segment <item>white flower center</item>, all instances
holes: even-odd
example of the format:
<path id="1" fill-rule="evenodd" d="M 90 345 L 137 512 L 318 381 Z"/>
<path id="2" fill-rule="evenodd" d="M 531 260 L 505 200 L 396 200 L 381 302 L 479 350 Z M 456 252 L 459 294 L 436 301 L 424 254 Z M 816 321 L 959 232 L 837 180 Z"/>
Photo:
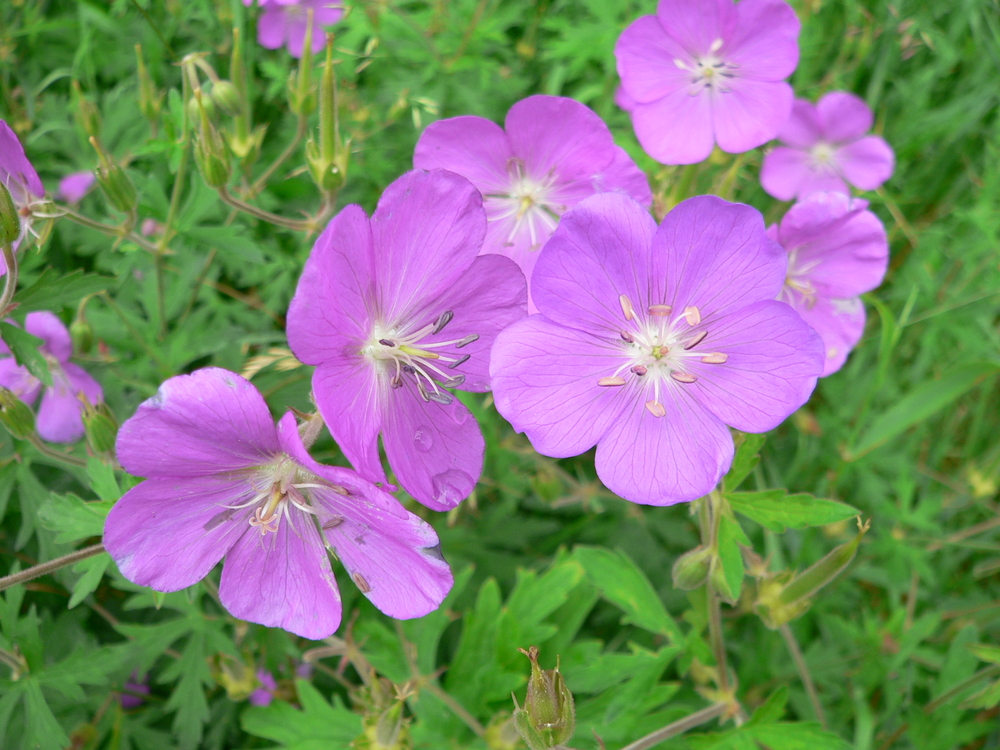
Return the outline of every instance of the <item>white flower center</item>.
<path id="1" fill-rule="evenodd" d="M 811 274 L 819 264 L 818 260 L 805 261 L 799 257 L 799 248 L 789 251 L 785 283 L 778 299 L 792 305 L 804 304 L 808 310 L 815 306 L 817 298 L 817 292 L 811 280 Z"/>
<path id="2" fill-rule="evenodd" d="M 486 195 L 487 201 L 499 207 L 499 211 L 492 216 L 493 221 L 514 218 L 513 226 L 505 242 L 506 245 L 513 245 L 522 231 L 526 231 L 531 239 L 529 250 L 534 251 L 540 248 L 557 226 L 560 217 L 567 207 L 556 202 L 552 195 L 556 176 L 551 173 L 543 179 L 537 179 L 529 175 L 522 160 L 513 157 L 508 163 L 508 173 L 510 180 L 506 193 Z"/>
<path id="3" fill-rule="evenodd" d="M 730 84 L 735 75 L 734 71 L 739 67 L 724 60 L 719 54 L 724 42 L 720 37 L 712 42 L 707 53 L 694 56 L 688 60 L 678 58 L 674 59 L 675 66 L 690 73 L 691 85 L 689 91 L 690 96 L 697 95 L 708 89 L 710 93 L 727 93 L 732 90 Z"/>

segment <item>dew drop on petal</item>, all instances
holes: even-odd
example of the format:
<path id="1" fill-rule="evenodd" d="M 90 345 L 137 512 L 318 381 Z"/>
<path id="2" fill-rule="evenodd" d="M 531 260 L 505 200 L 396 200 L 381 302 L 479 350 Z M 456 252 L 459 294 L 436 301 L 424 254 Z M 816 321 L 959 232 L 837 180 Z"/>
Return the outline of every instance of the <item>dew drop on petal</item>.
<path id="1" fill-rule="evenodd" d="M 426 427 L 418 427 L 413 434 L 413 440 L 416 448 L 420 451 L 426 453 L 433 447 L 433 438 L 430 430 Z"/>
<path id="2" fill-rule="evenodd" d="M 444 505 L 453 506 L 462 501 L 469 493 L 475 484 L 474 479 L 464 471 L 454 469 L 450 469 L 432 477 L 432 490 L 435 500 Z"/>

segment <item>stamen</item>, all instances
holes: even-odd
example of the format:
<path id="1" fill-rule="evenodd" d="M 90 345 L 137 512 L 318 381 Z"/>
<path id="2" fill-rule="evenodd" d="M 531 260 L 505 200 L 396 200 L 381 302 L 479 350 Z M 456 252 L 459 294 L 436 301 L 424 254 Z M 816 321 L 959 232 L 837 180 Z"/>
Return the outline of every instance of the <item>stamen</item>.
<path id="1" fill-rule="evenodd" d="M 603 377 L 598 380 L 598 385 L 603 386 L 621 386 L 626 384 L 626 382 L 623 378 L 615 376 L 609 377 Z"/>
<path id="2" fill-rule="evenodd" d="M 464 355 L 456 360 L 447 367 L 450 369 L 454 369 L 467 361 L 471 358 L 471 355 Z"/>
<path id="3" fill-rule="evenodd" d="M 685 350 L 689 350 L 693 348 L 702 342 L 709 333 L 706 331 L 702 331 L 687 343 L 684 347 Z"/>
<path id="4" fill-rule="evenodd" d="M 672 311 L 672 306 L 663 304 L 656 304 L 648 306 L 647 310 L 650 315 L 661 317 L 670 315 Z"/>
<path id="5" fill-rule="evenodd" d="M 677 371 L 670 371 L 670 377 L 677 382 L 688 384 L 696 382 L 697 378 L 696 376 L 688 373 Z"/>
<path id="6" fill-rule="evenodd" d="M 403 386 L 403 382 L 401 377 L 397 375 L 390 380 L 390 384 L 393 389 L 397 389 Z"/>
<path id="7" fill-rule="evenodd" d="M 352 573 L 352 579 L 362 593 L 366 594 L 371 591 L 371 587 L 364 577 L 359 573 Z"/>
<path id="8" fill-rule="evenodd" d="M 461 385 L 465 382 L 466 378 L 465 374 L 459 374 L 442 382 L 442 385 L 446 388 L 455 388 Z"/>
<path id="9" fill-rule="evenodd" d="M 450 405 L 455 398 L 446 392 L 433 392 L 431 393 L 427 393 L 427 400 L 446 405 Z"/>
<path id="10" fill-rule="evenodd" d="M 661 418 L 666 415 L 665 407 L 660 402 L 653 400 L 645 402 L 645 406 L 650 413 L 655 417 Z"/>
<path id="11" fill-rule="evenodd" d="M 642 365 L 636 365 L 631 368 L 631 372 L 639 376 L 643 376 L 647 374 L 648 371 L 646 367 Z"/>
<path id="12" fill-rule="evenodd" d="M 619 298 L 620 303 L 625 319 L 630 321 L 634 319 L 634 309 L 630 300 L 626 295 L 622 294 Z"/>
<path id="13" fill-rule="evenodd" d="M 723 44 L 723 40 L 720 38 L 716 38 L 711 44 L 709 48 L 709 53 L 715 53 L 721 48 Z"/>
<path id="14" fill-rule="evenodd" d="M 454 315 L 453 311 L 448 310 L 441 314 L 437 320 L 434 328 L 431 333 L 436 334 L 438 333 L 453 319 Z"/>
<path id="15" fill-rule="evenodd" d="M 690 326 L 698 325 L 701 321 L 701 317 L 699 309 L 695 306 L 687 306 L 684 311 L 683 315 Z"/>
<path id="16" fill-rule="evenodd" d="M 629 331 L 622 330 L 620 333 L 621 339 L 629 343 L 634 343 L 635 339 L 633 335 Z"/>
<path id="17" fill-rule="evenodd" d="M 424 402 L 430 402 L 430 396 L 427 391 L 423 383 L 420 379 L 416 379 L 416 383 L 419 394 Z"/>
<path id="18" fill-rule="evenodd" d="M 401 366 L 403 371 L 409 374 L 416 374 L 416 369 L 410 364 L 405 364 Z"/>
<path id="19" fill-rule="evenodd" d="M 712 353 L 702 357 L 701 360 L 703 363 L 714 364 L 722 364 L 728 362 L 728 355 L 724 353 L 720 353 Z"/>
<path id="20" fill-rule="evenodd" d="M 387 347 L 395 347 L 395 342 L 389 339 L 383 338 L 379 340 L 380 344 Z"/>
<path id="21" fill-rule="evenodd" d="M 480 338 L 478 334 L 470 334 L 459 341 L 455 344 L 456 348 L 461 348 L 476 341 Z"/>

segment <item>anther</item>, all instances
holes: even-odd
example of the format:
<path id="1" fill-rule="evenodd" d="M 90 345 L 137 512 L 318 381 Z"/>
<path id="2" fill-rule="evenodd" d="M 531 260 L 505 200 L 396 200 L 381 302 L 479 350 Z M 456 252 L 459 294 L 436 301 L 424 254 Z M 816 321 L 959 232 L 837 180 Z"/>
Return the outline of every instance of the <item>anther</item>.
<path id="1" fill-rule="evenodd" d="M 458 359 L 449 365 L 448 364 L 449 369 L 454 369 L 467 361 L 471 358 L 471 355 L 464 355 Z"/>
<path id="2" fill-rule="evenodd" d="M 642 365 L 636 365 L 631 368 L 631 372 L 639 376 L 644 376 L 648 371 L 646 367 Z"/>
<path id="3" fill-rule="evenodd" d="M 626 384 L 626 382 L 623 378 L 616 376 L 611 376 L 607 377 L 603 377 L 598 380 L 598 385 L 603 386 L 621 386 Z"/>
<path id="4" fill-rule="evenodd" d="M 714 364 L 722 364 L 728 362 L 728 355 L 724 353 L 720 353 L 712 353 L 702 357 L 701 360 L 703 363 Z"/>
<path id="5" fill-rule="evenodd" d="M 335 517 L 322 525 L 322 530 L 329 530 L 337 527 L 344 523 L 345 519 L 342 517 Z"/>
<path id="6" fill-rule="evenodd" d="M 359 573 L 352 573 L 352 579 L 362 593 L 366 594 L 371 591 L 371 587 L 364 577 Z"/>
<path id="7" fill-rule="evenodd" d="M 437 320 L 434 328 L 432 332 L 432 335 L 440 332 L 454 317 L 453 311 L 448 310 L 441 314 Z"/>
<path id="8" fill-rule="evenodd" d="M 387 347 L 395 347 L 395 342 L 389 339 L 382 338 L 379 341 L 380 344 Z"/>
<path id="9" fill-rule="evenodd" d="M 445 405 L 450 405 L 454 399 L 451 395 L 445 392 L 426 392 L 427 400 Z"/>
<path id="10" fill-rule="evenodd" d="M 672 306 L 663 304 L 655 304 L 650 306 L 646 309 L 650 315 L 655 316 L 662 317 L 670 315 L 672 311 Z"/>
<path id="11" fill-rule="evenodd" d="M 460 374 L 443 381 L 442 380 L 442 385 L 447 388 L 455 388 L 461 385 L 465 382 L 466 378 L 465 374 Z"/>
<path id="12" fill-rule="evenodd" d="M 634 319 L 634 309 L 630 300 L 626 295 L 622 294 L 619 299 L 623 314 L 626 320 L 630 321 Z"/>
<path id="13" fill-rule="evenodd" d="M 664 405 L 654 400 L 650 400 L 645 403 L 645 406 L 650 413 L 655 417 L 661 418 L 661 417 L 665 416 L 666 411 Z"/>
<path id="14" fill-rule="evenodd" d="M 478 334 L 470 334 L 459 341 L 455 344 L 456 348 L 461 348 L 476 341 L 480 338 Z"/>
<path id="15" fill-rule="evenodd" d="M 687 306 L 684 311 L 683 315 L 690 326 L 698 325 L 701 321 L 701 317 L 700 312 L 696 306 Z"/>
<path id="16" fill-rule="evenodd" d="M 701 331 L 696 337 L 690 340 L 684 347 L 685 350 L 689 350 L 693 348 L 702 342 L 709 333 L 706 331 Z"/>
<path id="17" fill-rule="evenodd" d="M 396 376 L 391 379 L 390 384 L 393 389 L 397 389 L 403 386 L 403 382 L 400 376 Z"/>
<path id="18" fill-rule="evenodd" d="M 633 335 L 629 331 L 622 330 L 620 333 L 621 338 L 626 342 L 630 343 L 634 343 L 635 340 Z"/>
<path id="19" fill-rule="evenodd" d="M 415 368 L 411 365 L 405 364 L 401 366 L 403 371 L 409 374 L 415 374 L 416 372 Z"/>
<path id="20" fill-rule="evenodd" d="M 422 381 L 418 379 L 416 382 L 418 391 L 421 397 L 424 402 L 430 402 L 430 397 Z"/>
<path id="21" fill-rule="evenodd" d="M 670 375 L 672 379 L 678 382 L 688 384 L 696 382 L 697 378 L 696 376 L 688 373 L 677 371 L 671 371 Z"/>
<path id="22" fill-rule="evenodd" d="M 720 38 L 716 38 L 711 44 L 709 48 L 709 53 L 715 53 L 721 48 L 723 44 L 723 40 Z"/>

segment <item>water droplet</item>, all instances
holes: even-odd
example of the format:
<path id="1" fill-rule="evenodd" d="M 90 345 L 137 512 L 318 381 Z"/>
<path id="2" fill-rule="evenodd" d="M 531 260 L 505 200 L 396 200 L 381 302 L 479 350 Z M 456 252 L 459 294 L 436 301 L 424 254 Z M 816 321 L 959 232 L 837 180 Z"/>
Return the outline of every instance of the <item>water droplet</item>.
<path id="1" fill-rule="evenodd" d="M 452 409 L 451 414 L 452 418 L 456 425 L 461 426 L 467 421 L 470 413 L 464 405 L 459 404 L 459 408 Z"/>
<path id="2" fill-rule="evenodd" d="M 413 440 L 417 449 L 423 452 L 427 452 L 433 447 L 433 438 L 430 429 L 426 427 L 418 427 L 413 434 Z"/>
<path id="3" fill-rule="evenodd" d="M 469 495 L 474 487 L 476 482 L 471 476 L 464 472 L 456 469 L 450 469 L 432 477 L 432 490 L 436 501 L 448 507 L 454 507 Z"/>

